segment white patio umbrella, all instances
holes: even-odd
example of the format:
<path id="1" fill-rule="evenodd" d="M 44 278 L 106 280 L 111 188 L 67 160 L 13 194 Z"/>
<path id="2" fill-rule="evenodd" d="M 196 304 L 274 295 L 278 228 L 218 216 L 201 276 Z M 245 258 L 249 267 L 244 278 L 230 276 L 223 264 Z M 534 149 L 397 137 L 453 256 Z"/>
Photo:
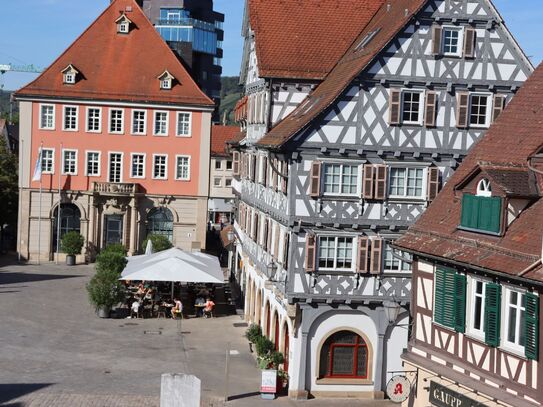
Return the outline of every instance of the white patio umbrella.
<path id="1" fill-rule="evenodd" d="M 151 239 L 148 239 L 145 251 L 145 255 L 150 255 L 154 253 L 153 250 L 153 244 Z"/>

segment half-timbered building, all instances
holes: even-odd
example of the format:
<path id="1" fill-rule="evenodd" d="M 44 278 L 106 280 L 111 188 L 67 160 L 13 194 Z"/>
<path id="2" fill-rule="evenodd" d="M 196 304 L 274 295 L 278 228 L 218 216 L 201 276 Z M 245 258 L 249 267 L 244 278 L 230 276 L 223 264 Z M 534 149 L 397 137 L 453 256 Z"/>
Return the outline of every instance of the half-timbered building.
<path id="1" fill-rule="evenodd" d="M 246 138 L 238 144 L 234 153 L 234 191 L 240 196 L 235 224 L 238 262 L 245 290 L 245 312 L 247 320 L 258 324 L 286 355 L 290 396 L 340 396 L 381 398 L 389 372 L 402 370 L 400 356 L 407 343 L 411 286 L 411 257 L 394 250 L 392 244 L 424 211 L 476 140 L 482 136 L 533 69 L 489 0 L 414 0 L 345 2 L 345 21 L 330 21 L 338 2 L 323 1 L 319 8 L 304 9 L 300 2 L 266 3 L 260 0 L 249 0 L 246 19 L 246 46 L 242 77 L 247 97 L 239 103 L 238 116 L 246 130 Z M 337 38 L 347 44 L 341 54 L 327 49 Z M 270 44 L 270 31 L 285 40 L 274 48 Z M 309 33 L 321 18 L 318 42 Z M 313 70 L 321 75 L 303 76 Z"/>
<path id="2" fill-rule="evenodd" d="M 441 406 L 443 397 L 464 402 L 450 405 L 511 406 L 519 407 L 543 405 L 543 367 L 539 350 L 542 345 L 540 336 L 539 317 L 543 311 L 539 298 L 543 292 L 542 243 L 543 217 L 543 128 L 541 124 L 543 107 L 543 66 L 540 66 L 485 136 L 470 153 L 431 206 L 420 219 L 396 244 L 413 255 L 413 333 L 408 350 L 403 356 L 407 370 L 413 373 L 413 391 L 409 406 Z"/>

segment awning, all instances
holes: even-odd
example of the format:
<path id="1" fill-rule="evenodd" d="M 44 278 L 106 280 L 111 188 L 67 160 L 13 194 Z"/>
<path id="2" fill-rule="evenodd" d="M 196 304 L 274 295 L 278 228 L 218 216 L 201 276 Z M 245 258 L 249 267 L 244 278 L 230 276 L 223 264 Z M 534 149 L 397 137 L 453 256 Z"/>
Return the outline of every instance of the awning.
<path id="1" fill-rule="evenodd" d="M 229 199 L 213 198 L 208 200 L 208 210 L 211 212 L 232 212 L 233 208 L 233 204 L 231 203 Z"/>

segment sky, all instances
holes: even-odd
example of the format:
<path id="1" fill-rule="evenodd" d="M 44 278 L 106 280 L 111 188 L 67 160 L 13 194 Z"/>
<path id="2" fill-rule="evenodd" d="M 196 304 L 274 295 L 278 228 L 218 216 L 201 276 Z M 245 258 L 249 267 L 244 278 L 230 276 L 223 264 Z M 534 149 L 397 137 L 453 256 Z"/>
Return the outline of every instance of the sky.
<path id="1" fill-rule="evenodd" d="M 111 0 L 19 0 L 15 1 L 1 0 L 2 4 L 0 16 L 0 64 L 32 64 L 39 67 L 45 68 L 57 58 L 109 4 Z M 495 5 L 520 45 L 536 67 L 543 59 L 543 4 L 542 0 L 493 0 Z M 241 26 L 243 14 L 244 0 L 214 0 L 215 10 L 225 14 L 225 29 L 223 68 L 223 76 L 235 76 L 239 74 L 242 52 Z M 4 90 L 16 90 L 35 78 L 34 74 L 10 72 L 0 76 L 0 86 L 4 85 Z"/>

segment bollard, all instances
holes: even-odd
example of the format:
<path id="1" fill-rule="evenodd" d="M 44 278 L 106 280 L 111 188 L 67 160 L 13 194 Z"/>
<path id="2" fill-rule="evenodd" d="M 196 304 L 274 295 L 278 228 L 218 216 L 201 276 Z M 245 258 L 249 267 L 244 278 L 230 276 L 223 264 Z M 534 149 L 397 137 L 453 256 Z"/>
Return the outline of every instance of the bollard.
<path id="1" fill-rule="evenodd" d="M 201 389 L 201 381 L 195 375 L 179 374 L 163 374 L 161 378 L 161 384 L 160 407 L 200 407 Z"/>

